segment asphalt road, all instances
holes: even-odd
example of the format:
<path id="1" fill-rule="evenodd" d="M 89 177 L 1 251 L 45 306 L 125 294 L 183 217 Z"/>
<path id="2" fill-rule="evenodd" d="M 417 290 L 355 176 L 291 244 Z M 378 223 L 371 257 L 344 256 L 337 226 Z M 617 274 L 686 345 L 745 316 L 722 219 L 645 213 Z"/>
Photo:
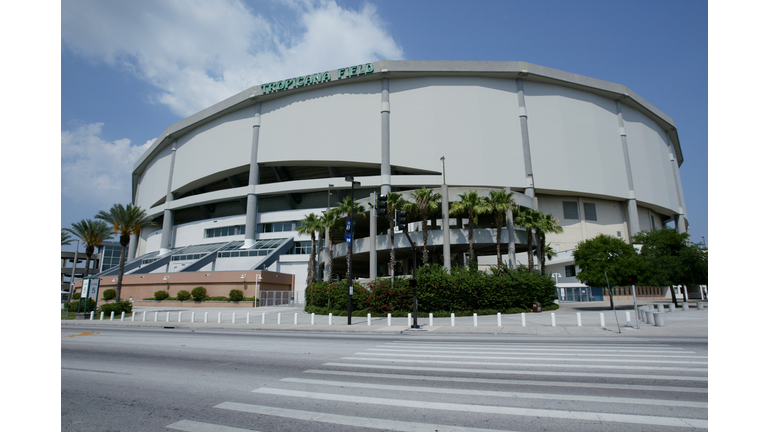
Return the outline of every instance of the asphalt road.
<path id="1" fill-rule="evenodd" d="M 496 335 L 390 335 L 99 327 L 62 325 L 61 344 L 61 431 L 171 431 L 208 432 L 269 431 L 451 431 L 492 430 L 515 431 L 681 431 L 707 428 L 708 347 L 706 338 L 641 338 L 615 340 L 603 338 Z"/>

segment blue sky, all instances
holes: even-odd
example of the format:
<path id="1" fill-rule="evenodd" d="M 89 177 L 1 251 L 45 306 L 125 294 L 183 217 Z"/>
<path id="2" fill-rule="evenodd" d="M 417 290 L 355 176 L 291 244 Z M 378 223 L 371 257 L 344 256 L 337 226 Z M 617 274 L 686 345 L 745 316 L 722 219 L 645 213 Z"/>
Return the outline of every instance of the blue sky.
<path id="1" fill-rule="evenodd" d="M 292 1 L 225 1 L 215 2 L 135 1 L 74 1 L 61 3 L 61 227 L 66 227 L 116 203 L 130 202 L 130 172 L 138 156 L 168 125 L 250 86 L 310 72 L 383 59 L 524 61 L 625 85 L 675 120 L 685 160 L 680 168 L 693 241 L 708 237 L 708 9 L 704 1 L 476 1 L 338 1 L 334 2 Z"/>

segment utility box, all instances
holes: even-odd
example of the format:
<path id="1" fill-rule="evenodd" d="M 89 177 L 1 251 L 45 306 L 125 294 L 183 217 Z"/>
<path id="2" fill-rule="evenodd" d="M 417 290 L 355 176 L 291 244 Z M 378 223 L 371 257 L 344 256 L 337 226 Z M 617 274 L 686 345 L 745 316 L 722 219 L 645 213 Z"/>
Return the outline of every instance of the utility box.
<path id="1" fill-rule="evenodd" d="M 536 302 L 538 303 L 533 303 L 532 308 L 532 312 L 536 312 L 540 313 L 542 310 L 542 308 L 541 303 L 540 303 Z"/>

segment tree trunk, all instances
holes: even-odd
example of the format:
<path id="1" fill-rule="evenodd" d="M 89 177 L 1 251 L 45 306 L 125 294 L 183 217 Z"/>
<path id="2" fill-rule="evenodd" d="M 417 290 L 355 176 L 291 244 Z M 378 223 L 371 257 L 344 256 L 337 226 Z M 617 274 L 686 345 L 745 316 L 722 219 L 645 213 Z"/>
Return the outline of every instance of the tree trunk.
<path id="1" fill-rule="evenodd" d="M 473 246 L 473 237 L 474 223 L 473 221 L 474 217 L 473 212 L 470 208 L 469 215 L 469 239 L 470 261 L 470 265 L 474 268 L 475 266 L 474 261 L 475 263 L 475 258 Z"/>
<path id="2" fill-rule="evenodd" d="M 394 215 L 392 214 L 389 221 L 390 229 L 390 241 L 391 245 L 390 256 L 390 266 L 389 264 L 390 270 L 390 276 L 392 281 L 392 285 L 394 289 L 395 267 L 395 254 L 394 239 L 395 235 L 394 230 L 395 226 L 394 219 Z"/>
<path id="3" fill-rule="evenodd" d="M 120 259 L 119 264 L 119 269 L 116 288 L 116 301 L 120 301 L 121 297 L 121 289 L 124 270 L 127 252 L 127 245 L 123 245 L 121 240 L 121 246 L 122 244 Z"/>
<path id="4" fill-rule="evenodd" d="M 527 231 L 528 251 L 528 267 L 529 273 L 532 273 L 533 267 L 533 249 L 532 251 L 533 238 L 532 229 L 528 229 Z"/>
<path id="5" fill-rule="evenodd" d="M 429 262 L 428 249 L 427 250 L 428 233 L 427 226 L 428 220 L 426 216 L 424 216 L 422 221 L 423 239 L 423 264 L 425 265 Z"/>
<path id="6" fill-rule="evenodd" d="M 545 236 L 543 233 L 540 237 L 539 253 L 540 259 L 540 269 L 541 269 L 540 273 L 541 275 L 545 275 L 545 269 L 546 253 L 545 249 L 546 243 Z"/>
<path id="7" fill-rule="evenodd" d="M 502 263 L 500 242 L 501 234 L 503 219 L 503 214 L 499 212 L 496 217 L 497 233 L 496 238 L 497 260 L 498 274 L 500 275 L 502 271 Z"/>
<path id="8" fill-rule="evenodd" d="M 315 276 L 314 272 L 315 270 L 315 261 L 316 263 L 315 254 L 315 250 L 316 244 L 314 232 L 311 232 L 311 249 L 309 261 L 308 266 L 308 273 L 306 282 L 307 288 L 314 282 Z"/>

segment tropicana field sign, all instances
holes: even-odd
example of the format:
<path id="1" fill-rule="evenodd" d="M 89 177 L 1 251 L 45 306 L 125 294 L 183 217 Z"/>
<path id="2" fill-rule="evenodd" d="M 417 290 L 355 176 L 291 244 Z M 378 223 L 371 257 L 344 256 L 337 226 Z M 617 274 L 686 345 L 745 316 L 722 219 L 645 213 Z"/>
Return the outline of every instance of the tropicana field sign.
<path id="1" fill-rule="evenodd" d="M 325 72 L 312 74 L 278 81 L 261 85 L 262 94 L 267 94 L 292 88 L 297 88 L 332 81 L 331 72 L 327 71 Z M 371 73 L 375 70 L 371 62 L 363 65 L 358 65 L 337 69 L 337 80 L 344 79 Z"/>

